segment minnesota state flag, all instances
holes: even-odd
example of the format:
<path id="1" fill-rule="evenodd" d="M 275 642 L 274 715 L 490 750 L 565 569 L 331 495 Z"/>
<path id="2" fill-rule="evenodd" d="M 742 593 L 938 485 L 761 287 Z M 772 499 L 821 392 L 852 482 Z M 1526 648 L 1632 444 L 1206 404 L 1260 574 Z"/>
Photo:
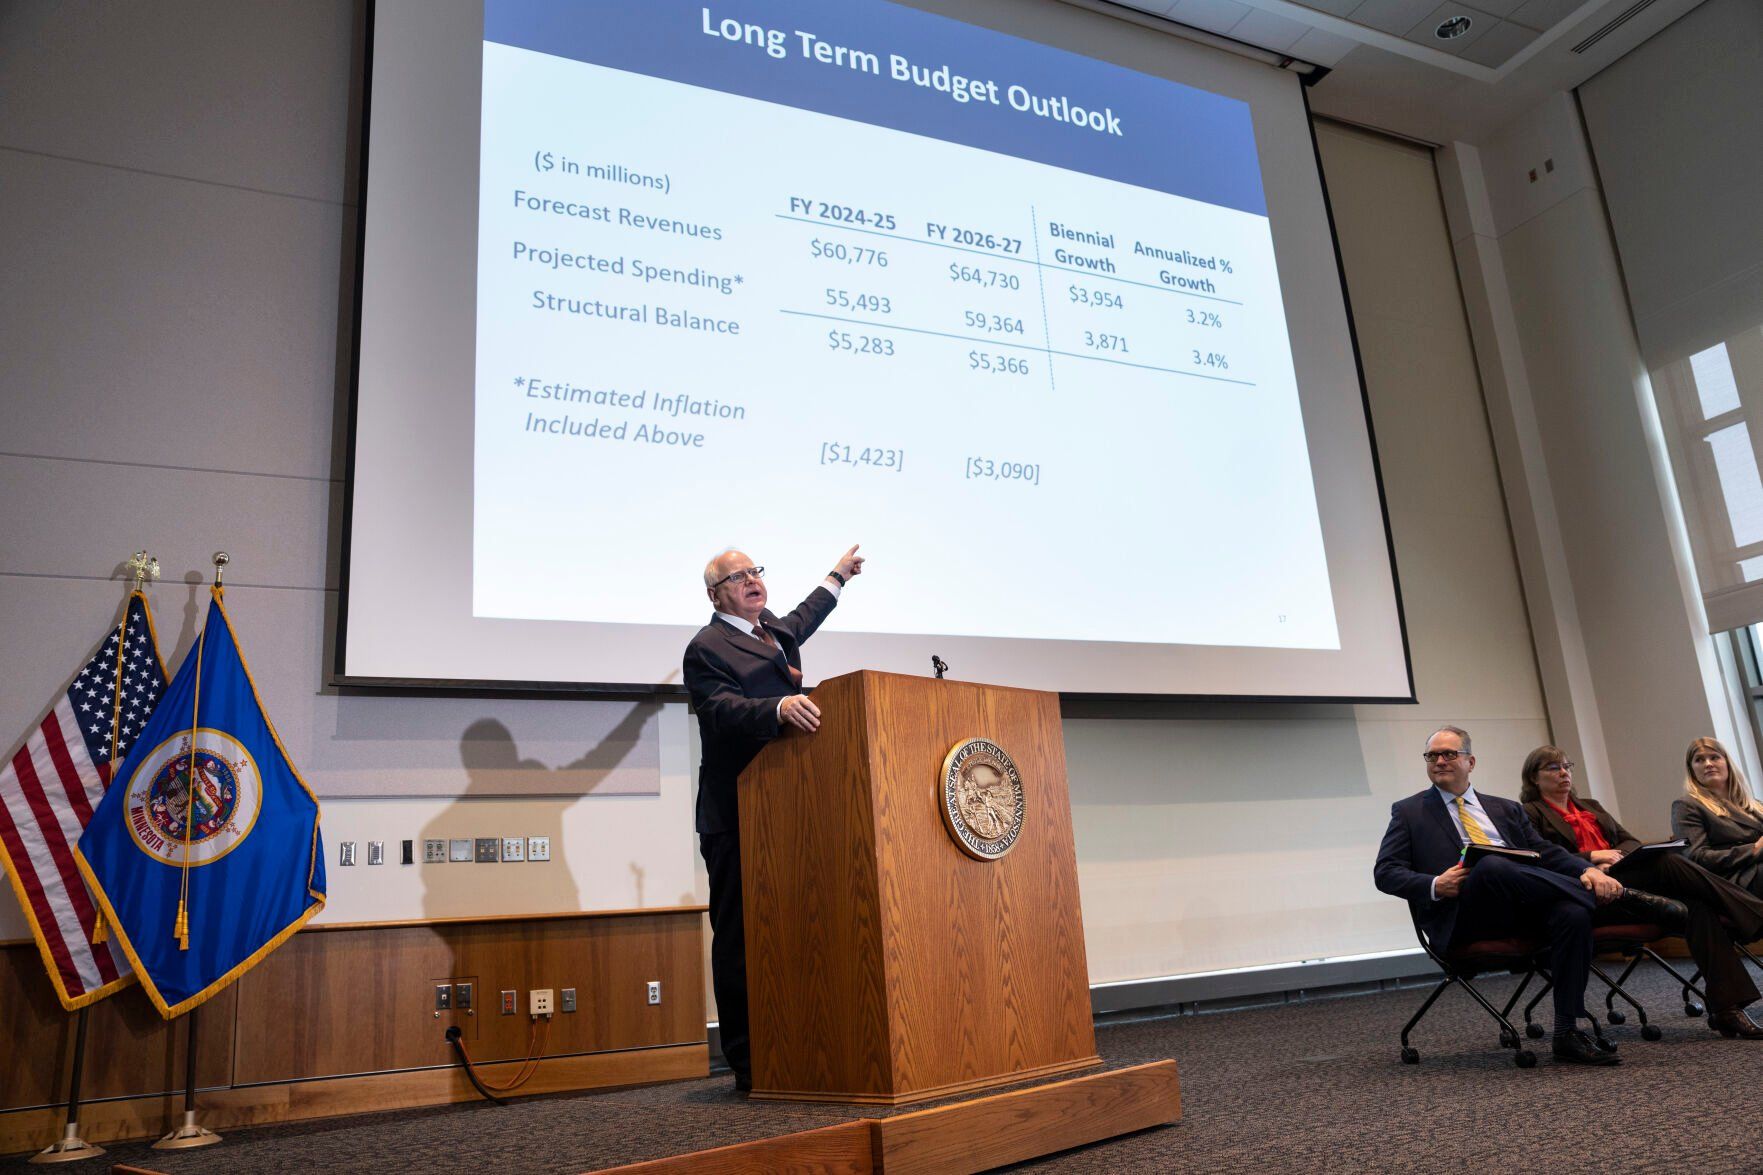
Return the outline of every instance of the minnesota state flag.
<path id="1" fill-rule="evenodd" d="M 324 907 L 326 890 L 317 800 L 293 766 L 263 707 L 232 631 L 219 587 L 214 589 L 203 633 L 166 690 L 76 847 L 75 861 L 152 1001 L 168 1020 L 206 1001 L 265 957 Z"/>

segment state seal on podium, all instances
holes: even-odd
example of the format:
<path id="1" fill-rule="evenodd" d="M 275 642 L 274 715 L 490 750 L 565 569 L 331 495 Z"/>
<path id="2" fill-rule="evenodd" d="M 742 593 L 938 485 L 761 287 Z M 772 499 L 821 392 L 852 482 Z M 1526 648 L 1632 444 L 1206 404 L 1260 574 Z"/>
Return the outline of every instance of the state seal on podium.
<path id="1" fill-rule="evenodd" d="M 975 738 L 956 744 L 945 757 L 939 779 L 940 805 L 944 825 L 959 849 L 979 860 L 995 860 L 1013 848 L 1022 830 L 1026 810 L 1024 788 L 1017 766 L 1006 751 L 989 739 Z"/>

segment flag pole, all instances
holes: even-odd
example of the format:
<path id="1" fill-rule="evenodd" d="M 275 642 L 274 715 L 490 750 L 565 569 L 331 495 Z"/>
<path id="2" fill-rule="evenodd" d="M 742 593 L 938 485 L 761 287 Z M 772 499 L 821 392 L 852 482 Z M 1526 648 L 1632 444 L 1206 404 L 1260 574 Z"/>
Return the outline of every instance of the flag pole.
<path id="1" fill-rule="evenodd" d="M 198 783 L 198 749 L 203 653 L 206 637 L 206 624 L 196 646 L 192 715 L 186 754 L 186 801 L 184 819 L 183 855 L 179 902 L 174 925 L 174 936 L 178 938 L 180 950 L 188 950 L 190 933 L 187 914 L 191 864 L 190 858 Z M 230 561 L 230 556 L 223 551 L 212 556 L 215 569 L 214 597 L 218 599 L 223 590 L 222 583 L 224 568 Z"/>
<path id="2" fill-rule="evenodd" d="M 197 1017 L 199 1006 L 188 1011 L 183 1018 L 187 1024 L 185 1105 L 182 1123 L 153 1144 L 153 1149 L 164 1150 L 196 1148 L 222 1142 L 222 1136 L 196 1123 L 197 1037 Z M 197 645 L 196 692 L 189 746 L 187 751 L 189 764 L 186 797 L 183 883 L 176 928 L 185 950 L 188 942 L 187 903 L 189 872 L 190 834 L 195 812 L 197 748 L 196 744 L 199 722 L 201 652 L 206 633 L 206 625 Z M 215 591 L 220 590 L 225 567 L 231 558 L 226 552 L 218 552 L 212 557 L 215 568 Z"/>
<path id="3" fill-rule="evenodd" d="M 199 1007 L 190 1009 L 183 1017 L 187 1025 L 185 1106 L 181 1125 L 151 1145 L 157 1150 L 189 1149 L 222 1142 L 222 1136 L 197 1124 L 195 1107 L 197 1064 L 197 1022 Z"/>
<path id="4" fill-rule="evenodd" d="M 80 1138 L 78 1123 L 82 1078 L 88 1026 L 89 1009 L 83 1005 L 77 1013 L 74 1047 L 64 1137 L 28 1160 L 33 1164 L 53 1164 L 94 1158 L 105 1153 L 104 1149 Z M 134 553 L 124 564 L 133 581 L 125 603 L 117 634 L 117 666 L 113 684 L 113 706 L 109 768 L 113 777 L 116 770 L 119 739 L 123 653 L 126 647 L 129 602 L 135 593 L 140 593 L 146 580 L 159 578 L 159 562 L 143 549 Z M 101 912 L 94 923 L 93 943 L 101 943 L 107 936 Z"/>
<path id="5" fill-rule="evenodd" d="M 72 1071 L 64 1137 L 29 1159 L 30 1164 L 54 1164 L 94 1158 L 105 1153 L 104 1149 L 86 1142 L 79 1135 L 77 1120 L 88 1022 L 88 1008 L 82 1007 L 78 1012 Z"/>
<path id="6" fill-rule="evenodd" d="M 121 708 L 123 697 L 123 655 L 126 649 L 128 623 L 133 595 L 142 593 L 145 581 L 159 579 L 160 571 L 159 562 L 144 549 L 134 553 L 124 566 L 132 573 L 133 584 L 125 599 L 125 603 L 117 634 L 116 666 L 113 683 L 113 702 L 110 741 L 110 751 L 107 762 L 109 778 L 114 778 L 117 771 L 121 729 Z M 100 910 L 95 915 L 91 941 L 95 945 L 105 942 L 109 936 L 103 914 Z"/>

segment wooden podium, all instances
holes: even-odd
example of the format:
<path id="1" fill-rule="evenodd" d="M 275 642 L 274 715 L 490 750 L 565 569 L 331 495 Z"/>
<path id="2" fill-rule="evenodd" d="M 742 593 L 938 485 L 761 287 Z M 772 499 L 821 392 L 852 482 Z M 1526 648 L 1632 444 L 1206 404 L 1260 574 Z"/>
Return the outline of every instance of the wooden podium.
<path id="1" fill-rule="evenodd" d="M 865 671 L 826 680 L 813 693 L 823 719 L 818 733 L 773 740 L 741 775 L 739 790 L 754 1097 L 896 1105 L 1097 1066 L 1058 698 L 1050 693 Z M 1020 771 L 1026 805 L 1020 835 L 1007 854 L 989 861 L 964 853 L 943 823 L 940 771 L 951 748 L 971 738 L 988 738 L 1008 753 Z"/>

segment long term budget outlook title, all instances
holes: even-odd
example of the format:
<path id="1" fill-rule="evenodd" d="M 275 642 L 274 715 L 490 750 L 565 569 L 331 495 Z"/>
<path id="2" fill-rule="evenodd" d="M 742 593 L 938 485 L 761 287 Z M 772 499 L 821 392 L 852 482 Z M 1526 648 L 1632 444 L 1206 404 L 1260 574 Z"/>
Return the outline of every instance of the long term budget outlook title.
<path id="1" fill-rule="evenodd" d="M 957 104 L 988 103 L 997 106 L 1007 105 L 1016 111 L 1118 137 L 1124 137 L 1120 121 L 1110 106 L 1095 111 L 1073 103 L 1066 96 L 1040 96 L 1015 83 L 1001 88 L 997 80 L 974 78 L 953 72 L 947 64 L 934 68 L 918 65 L 898 54 L 888 53 L 885 73 L 880 55 L 828 41 L 809 31 L 778 29 L 731 19 L 715 19 L 708 5 L 701 10 L 702 33 L 724 41 L 758 48 L 771 58 L 781 60 L 790 56 L 792 38 L 801 57 L 826 65 L 882 76 L 945 94 Z"/>

